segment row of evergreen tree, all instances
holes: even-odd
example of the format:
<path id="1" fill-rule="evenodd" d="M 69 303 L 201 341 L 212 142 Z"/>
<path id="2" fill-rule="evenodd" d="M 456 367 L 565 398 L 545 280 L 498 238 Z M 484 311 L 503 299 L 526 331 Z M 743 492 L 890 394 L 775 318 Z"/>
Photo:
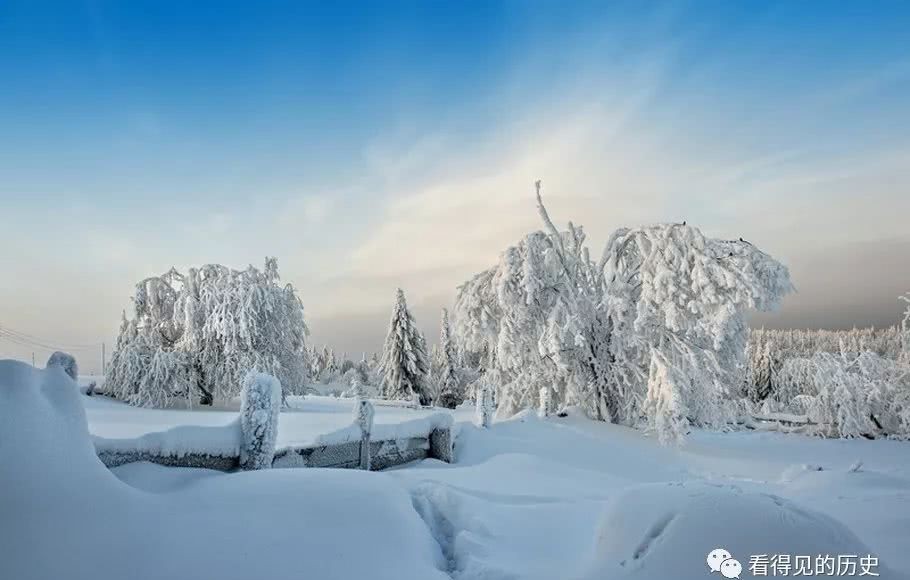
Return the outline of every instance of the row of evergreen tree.
<path id="1" fill-rule="evenodd" d="M 910 307 L 903 323 L 882 329 L 870 328 L 843 330 L 781 330 L 753 329 L 750 333 L 748 348 L 749 366 L 744 388 L 749 403 L 767 413 L 777 414 L 784 413 L 803 416 L 813 424 L 813 430 L 821 435 L 845 437 L 910 437 Z"/>
<path id="2" fill-rule="evenodd" d="M 359 363 L 349 359 L 346 352 L 339 357 L 326 345 L 321 351 L 313 347 L 308 350 L 311 375 L 314 382 L 325 386 L 321 392 L 345 396 L 365 396 L 417 402 L 421 405 L 434 405 L 453 408 L 465 401 L 468 384 L 474 376 L 461 362 L 451 329 L 447 308 L 442 310 L 439 341 L 428 350 L 426 340 L 419 329 L 409 308 L 403 290 L 397 290 L 388 330 L 381 353 L 368 356 L 364 353 Z"/>

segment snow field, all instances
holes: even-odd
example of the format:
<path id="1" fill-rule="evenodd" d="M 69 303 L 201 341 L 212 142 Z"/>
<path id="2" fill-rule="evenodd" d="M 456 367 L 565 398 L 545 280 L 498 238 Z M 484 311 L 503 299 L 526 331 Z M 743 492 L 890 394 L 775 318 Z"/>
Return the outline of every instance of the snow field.
<path id="1" fill-rule="evenodd" d="M 452 413 L 460 429 L 454 466 L 431 459 L 382 473 L 316 469 L 278 469 L 229 474 L 135 463 L 108 470 L 96 459 L 89 433 L 130 437 L 161 428 L 203 424 L 221 427 L 236 419 L 237 410 L 191 411 L 138 409 L 101 398 L 81 396 L 60 368 L 40 372 L 20 363 L 0 361 L 0 550 L 0 577 L 22 579 L 296 578 L 429 580 L 447 578 L 480 580 L 694 579 L 711 578 L 703 559 L 710 549 L 723 546 L 743 562 L 743 578 L 752 578 L 746 567 L 750 553 L 876 553 L 882 578 L 905 578 L 910 566 L 910 462 L 906 443 L 894 441 L 826 440 L 774 433 L 693 431 L 682 447 L 666 447 L 630 428 L 589 421 L 577 415 L 542 420 L 530 411 L 484 430 L 471 425 L 472 410 L 462 407 Z M 310 397 L 281 414 L 278 440 L 311 439 L 350 424 L 353 400 Z M 406 420 L 433 420 L 431 411 L 376 406 L 376 423 L 391 426 Z"/>

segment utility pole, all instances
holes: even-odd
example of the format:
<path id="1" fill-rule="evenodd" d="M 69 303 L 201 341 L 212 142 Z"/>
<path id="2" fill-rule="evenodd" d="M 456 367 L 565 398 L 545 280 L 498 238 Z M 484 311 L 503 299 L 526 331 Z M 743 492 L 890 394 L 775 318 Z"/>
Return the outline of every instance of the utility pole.
<path id="1" fill-rule="evenodd" d="M 33 351 L 31 354 L 32 362 L 32 366 L 35 367 L 35 354 Z"/>
<path id="2" fill-rule="evenodd" d="M 103 377 L 106 373 L 106 346 L 105 342 L 102 342 L 101 348 L 102 358 L 101 374 Z"/>

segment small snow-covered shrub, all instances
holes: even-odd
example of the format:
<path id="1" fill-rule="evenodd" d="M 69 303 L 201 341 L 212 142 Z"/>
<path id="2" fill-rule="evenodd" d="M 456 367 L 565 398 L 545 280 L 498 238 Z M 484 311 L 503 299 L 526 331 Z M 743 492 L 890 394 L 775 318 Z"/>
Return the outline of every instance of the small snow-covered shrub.
<path id="1" fill-rule="evenodd" d="M 380 390 L 376 382 L 373 382 L 373 378 L 366 367 L 365 363 L 356 365 L 347 371 L 342 378 L 342 382 L 349 386 L 341 393 L 341 397 L 352 398 L 375 398 L 380 396 Z"/>
<path id="2" fill-rule="evenodd" d="M 818 394 L 814 381 L 815 367 L 812 358 L 804 357 L 796 357 L 785 360 L 777 374 L 776 388 L 773 399 L 785 405 L 790 404 L 797 397 L 801 395 L 814 396 Z"/>
<path id="3" fill-rule="evenodd" d="M 245 378 L 241 395 L 240 425 L 241 433 L 240 463 L 242 469 L 263 469 L 271 467 L 274 456 L 281 402 L 281 387 L 278 379 L 265 373 L 251 372 Z"/>
<path id="4" fill-rule="evenodd" d="M 67 375 L 74 380 L 78 380 L 78 366 L 75 358 L 70 354 L 60 351 L 55 351 L 49 358 L 46 364 L 47 369 L 48 368 L 60 366 Z"/>
<path id="5" fill-rule="evenodd" d="M 863 352 L 856 356 L 845 354 L 818 353 L 811 359 L 815 370 L 813 379 L 817 395 L 808 401 L 808 417 L 819 425 L 819 431 L 822 435 L 840 437 L 875 436 L 880 435 L 902 437 L 910 436 L 910 373 L 907 368 L 895 361 L 881 357 L 871 352 Z"/>

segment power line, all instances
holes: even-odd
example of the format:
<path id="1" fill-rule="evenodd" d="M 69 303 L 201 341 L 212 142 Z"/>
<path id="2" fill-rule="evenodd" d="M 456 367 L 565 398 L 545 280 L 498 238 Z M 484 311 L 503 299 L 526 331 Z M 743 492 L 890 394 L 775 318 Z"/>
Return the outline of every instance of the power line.
<path id="1" fill-rule="evenodd" d="M 86 350 L 98 348 L 103 344 L 101 342 L 82 344 L 56 344 L 52 341 L 47 340 L 14 330 L 8 327 L 0 326 L 0 338 L 13 343 L 23 346 L 28 346 L 51 350 Z"/>
<path id="2" fill-rule="evenodd" d="M 7 326 L 0 325 L 0 331 L 1 331 L 15 335 L 26 340 L 32 340 L 38 342 L 50 344 L 54 343 L 54 341 L 40 338 L 11 328 Z M 95 342 L 93 343 L 85 343 L 81 344 L 71 343 L 60 343 L 64 346 L 72 348 L 82 348 L 95 347 L 99 346 L 102 342 Z"/>

